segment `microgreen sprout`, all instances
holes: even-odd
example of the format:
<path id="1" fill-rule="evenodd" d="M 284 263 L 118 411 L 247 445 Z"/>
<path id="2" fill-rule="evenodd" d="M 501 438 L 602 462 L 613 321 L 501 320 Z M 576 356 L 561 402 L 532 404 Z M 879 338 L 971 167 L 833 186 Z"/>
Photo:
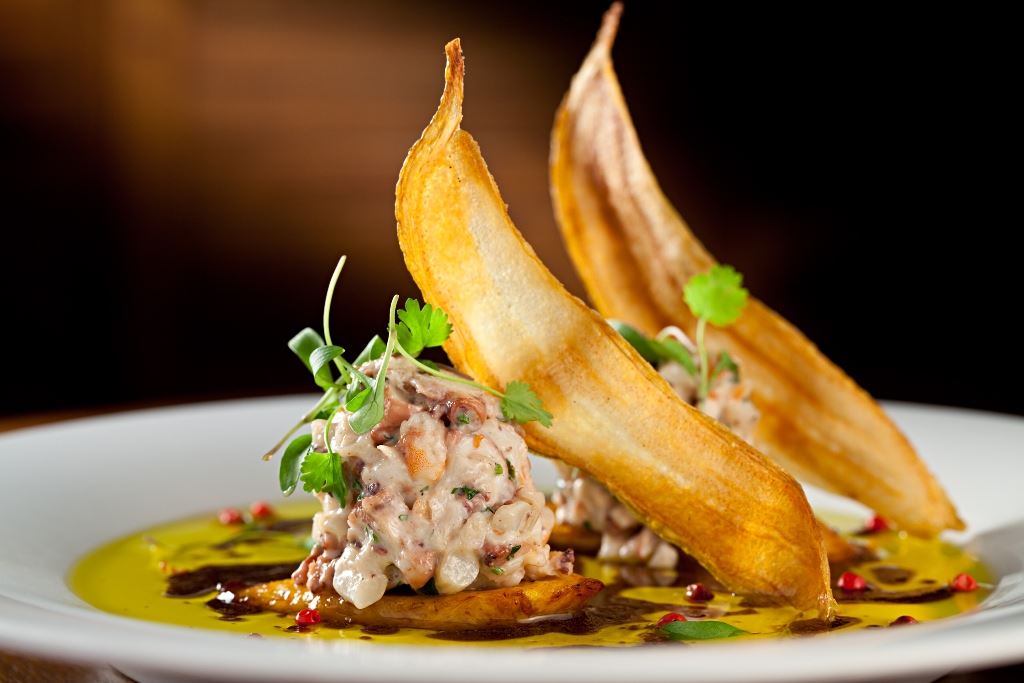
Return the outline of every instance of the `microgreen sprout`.
<path id="1" fill-rule="evenodd" d="M 709 322 L 717 327 L 726 327 L 738 319 L 747 302 L 748 292 L 742 285 L 742 275 L 729 265 L 716 265 L 708 272 L 691 277 L 684 288 L 683 297 L 690 310 L 697 319 L 696 342 L 700 360 L 700 382 L 699 395 L 702 401 L 708 395 L 710 379 L 707 348 L 705 342 L 706 327 Z"/>
<path id="2" fill-rule="evenodd" d="M 678 362 L 690 375 L 698 378 L 698 399 L 702 402 L 708 397 L 711 382 L 722 372 L 730 372 L 738 379 L 740 370 L 734 360 L 724 351 L 719 353 L 714 369 L 710 368 L 709 354 L 705 341 L 707 324 L 725 328 L 738 319 L 748 299 L 748 292 L 742 285 L 742 275 L 729 265 L 716 265 L 709 272 L 693 276 L 682 290 L 684 300 L 697 321 L 694 343 L 687 346 L 679 339 L 685 339 L 684 333 L 676 328 L 666 328 L 655 338 L 648 338 L 638 330 L 625 323 L 613 320 L 609 322 L 630 345 L 646 360 L 654 365 L 670 361 Z"/>

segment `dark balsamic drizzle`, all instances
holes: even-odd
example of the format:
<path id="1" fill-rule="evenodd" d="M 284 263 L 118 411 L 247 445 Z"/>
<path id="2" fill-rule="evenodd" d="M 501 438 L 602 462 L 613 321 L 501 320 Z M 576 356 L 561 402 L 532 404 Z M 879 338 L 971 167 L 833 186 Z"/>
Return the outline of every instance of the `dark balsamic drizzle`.
<path id="1" fill-rule="evenodd" d="M 368 625 L 361 628 L 361 632 L 369 636 L 378 635 L 390 635 L 398 633 L 400 629 L 396 626 L 372 625 Z"/>
<path id="2" fill-rule="evenodd" d="M 220 565 L 207 565 L 194 570 L 177 573 L 168 578 L 165 596 L 178 598 L 195 597 L 226 588 L 246 586 L 289 578 L 301 560 L 287 563 Z"/>
<path id="3" fill-rule="evenodd" d="M 885 603 L 918 604 L 943 600 L 951 597 L 954 591 L 948 586 L 938 586 L 913 589 L 902 591 L 887 591 L 871 587 L 863 591 L 846 591 L 838 588 L 833 592 L 837 602 L 844 604 L 857 603 Z"/>
<path id="4" fill-rule="evenodd" d="M 794 635 L 808 635 L 837 630 L 843 628 L 860 623 L 861 619 L 853 617 L 837 616 L 831 622 L 821 619 L 808 619 L 793 621 L 788 626 L 789 632 Z"/>
<path id="5" fill-rule="evenodd" d="M 892 565 L 882 565 L 874 567 L 870 570 L 875 577 L 880 582 L 892 585 L 899 585 L 907 583 L 915 576 L 915 571 L 906 568 Z"/>

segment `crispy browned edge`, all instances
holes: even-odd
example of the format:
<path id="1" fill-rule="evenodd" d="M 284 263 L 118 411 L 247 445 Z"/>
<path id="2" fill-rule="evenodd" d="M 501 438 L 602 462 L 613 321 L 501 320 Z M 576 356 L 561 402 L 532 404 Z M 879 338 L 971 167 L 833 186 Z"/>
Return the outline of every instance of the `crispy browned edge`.
<path id="1" fill-rule="evenodd" d="M 538 617 L 572 614 L 579 612 L 591 598 L 603 589 L 602 581 L 574 574 L 536 581 L 524 582 L 515 587 L 465 591 L 449 595 L 425 596 L 386 595 L 373 605 L 360 609 L 345 601 L 332 591 L 314 594 L 289 579 L 256 585 L 236 591 L 235 600 L 266 610 L 289 614 L 305 608 L 316 608 L 325 622 L 340 626 L 355 624 L 371 626 L 417 628 L 441 631 L 454 631 L 513 626 Z"/>
<path id="2" fill-rule="evenodd" d="M 711 267 L 715 262 L 662 193 L 640 147 L 609 56 L 623 7 L 617 2 L 607 12 L 598 35 L 556 115 L 551 144 L 551 190 L 559 224 L 569 252 L 594 304 L 603 315 L 629 322 L 649 335 L 668 325 L 678 325 L 692 334 L 696 323 L 679 294 L 688 278 Z M 709 328 L 709 345 L 727 349 L 740 360 L 753 388 L 753 400 L 763 414 L 754 439 L 765 452 L 805 481 L 863 502 L 906 530 L 930 536 L 945 528 L 960 529 L 964 527 L 948 497 L 901 432 L 864 390 L 832 363 L 804 335 L 762 303 L 753 298 L 738 322 L 727 329 Z"/>

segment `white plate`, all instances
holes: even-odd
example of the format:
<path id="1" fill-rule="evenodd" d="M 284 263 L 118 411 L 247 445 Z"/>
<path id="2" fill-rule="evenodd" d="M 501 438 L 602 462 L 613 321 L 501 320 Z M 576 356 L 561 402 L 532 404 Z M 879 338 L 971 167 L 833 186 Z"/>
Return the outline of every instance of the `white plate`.
<path id="1" fill-rule="evenodd" d="M 65 582 L 69 569 L 82 554 L 105 541 L 149 525 L 258 498 L 276 499 L 276 465 L 262 463 L 258 456 L 310 402 L 308 398 L 286 398 L 197 405 L 108 416 L 12 433 L 0 438 L 0 647 L 77 660 L 111 663 L 145 681 L 208 679 L 335 681 L 544 681 L 767 681 L 854 680 L 901 676 L 927 680 L 957 668 L 979 668 L 1024 659 L 1024 419 L 949 409 L 900 404 L 888 406 L 954 498 L 971 529 L 965 537 L 1002 578 L 996 591 L 978 612 L 910 628 L 828 635 L 809 639 L 654 648 L 518 650 L 452 646 L 423 648 L 356 642 L 262 640 L 125 619 L 93 609 L 73 595 Z M 813 502 L 828 509 L 850 505 L 814 492 Z M 550 466 L 537 464 L 539 483 L 552 480 Z"/>

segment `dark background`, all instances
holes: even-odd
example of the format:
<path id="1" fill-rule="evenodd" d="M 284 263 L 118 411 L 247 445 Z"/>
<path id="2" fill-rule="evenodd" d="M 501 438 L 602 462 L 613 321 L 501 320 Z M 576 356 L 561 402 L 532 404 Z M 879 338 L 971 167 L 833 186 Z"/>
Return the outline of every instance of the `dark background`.
<path id="1" fill-rule="evenodd" d="M 350 255 L 332 319 L 337 342 L 354 349 L 383 327 L 391 293 L 415 294 L 394 237 L 393 188 L 404 154 L 433 114 L 442 86 L 443 42 L 461 35 L 468 65 L 465 127 L 477 137 L 521 231 L 570 290 L 582 292 L 556 231 L 547 190 L 546 158 L 552 114 L 594 35 L 606 3 L 421 3 L 102 1 L 17 0 L 0 4 L 0 206 L 3 318 L 0 414 L 286 392 L 313 388 L 284 342 L 304 324 L 318 327 L 324 289 L 338 255 Z M 744 271 L 751 290 L 794 322 L 867 389 L 881 397 L 1024 413 L 1012 328 L 1019 317 L 1018 213 L 1009 204 L 1019 190 L 1011 96 L 1021 84 L 1011 60 L 1008 17 L 852 5 L 844 12 L 671 5 L 629 1 L 613 56 L 641 139 L 665 191 L 716 256 Z"/>

